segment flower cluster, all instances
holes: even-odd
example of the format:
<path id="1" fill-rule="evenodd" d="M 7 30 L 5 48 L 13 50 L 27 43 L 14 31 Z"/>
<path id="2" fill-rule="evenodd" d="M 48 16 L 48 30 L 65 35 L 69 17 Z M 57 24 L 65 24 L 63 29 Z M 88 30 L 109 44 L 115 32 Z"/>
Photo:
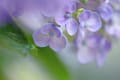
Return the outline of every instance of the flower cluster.
<path id="1" fill-rule="evenodd" d="M 28 12 L 32 12 L 32 13 L 36 12 L 36 11 L 41 13 L 41 14 L 49 19 L 48 22 L 37 30 L 33 32 L 33 39 L 35 43 L 38 47 L 44 47 L 48 46 L 55 51 L 58 52 L 64 49 L 67 45 L 72 43 L 75 47 L 78 50 L 76 51 L 79 62 L 85 64 L 94 60 L 97 62 L 98 66 L 102 66 L 106 58 L 107 54 L 111 49 L 113 40 L 113 38 L 119 39 L 120 37 L 120 4 L 120 0 L 24 0 L 11 0 L 13 1 L 6 0 L 2 0 L 0 4 L 0 24 L 4 22 L 8 21 L 8 17 L 10 19 L 14 17 L 19 16 L 27 11 Z M 73 38 L 74 38 L 71 42 L 68 37 Z"/>
<path id="2" fill-rule="evenodd" d="M 52 24 L 57 25 L 60 27 L 55 27 L 59 29 L 58 33 L 59 32 L 62 30 L 61 34 L 65 35 L 66 38 L 63 37 L 65 36 L 62 36 L 65 40 L 60 39 L 55 39 L 54 38 L 55 42 L 51 44 L 56 46 L 52 47 L 50 46 L 52 49 L 56 51 L 64 49 L 66 45 L 70 43 L 69 39 L 66 37 L 70 36 L 74 38 L 74 39 L 72 42 L 76 47 L 77 49 L 77 51 L 76 51 L 79 62 L 85 64 L 94 60 L 97 62 L 98 66 L 102 66 L 106 58 L 107 54 L 111 49 L 112 43 L 112 37 L 120 38 L 119 37 L 120 26 L 119 24 L 118 26 L 119 22 L 115 20 L 119 18 L 113 18 L 120 16 L 118 12 L 117 8 L 113 7 L 116 5 L 115 2 L 113 4 L 113 0 L 109 1 L 110 0 L 89 0 L 84 3 L 83 3 L 79 1 L 72 1 L 67 5 L 64 7 L 62 12 L 53 18 L 54 19 L 52 23 Z M 35 31 L 35 35 L 33 35 L 34 40 L 37 46 L 42 47 L 44 46 L 40 45 L 42 43 L 36 43 L 36 40 L 40 41 L 41 39 L 45 41 L 43 37 L 40 36 L 43 34 L 41 34 L 43 27 L 44 29 L 47 28 L 43 26 L 40 30 Z M 67 35 L 63 33 L 66 32 L 69 34 Z M 62 42 L 59 44 L 57 44 L 57 42 Z M 51 29 L 53 28 L 54 29 L 53 25 L 51 28 Z M 41 38 L 40 40 L 36 38 Z M 47 26 L 48 26 L 48 24 L 44 25 Z M 36 32 L 39 32 L 37 35 Z M 50 42 L 52 41 L 48 41 L 48 43 Z M 57 36 L 57 33 L 53 33 L 56 34 Z M 118 24 L 115 23 L 118 22 Z M 65 39 L 68 39 L 69 40 L 66 40 Z M 119 0 L 115 0 L 117 1 Z M 67 42 L 67 44 L 65 43 Z M 63 45 L 64 43 L 64 47 Z M 52 36 L 51 37 L 52 39 Z"/>

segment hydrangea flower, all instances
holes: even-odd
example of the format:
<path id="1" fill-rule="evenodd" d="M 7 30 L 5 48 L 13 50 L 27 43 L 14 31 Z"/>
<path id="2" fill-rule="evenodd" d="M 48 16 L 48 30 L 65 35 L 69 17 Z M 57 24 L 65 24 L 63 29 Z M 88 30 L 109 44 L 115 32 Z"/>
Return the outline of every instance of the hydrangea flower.
<path id="1" fill-rule="evenodd" d="M 45 47 L 49 45 L 49 47 L 53 49 L 55 51 L 59 51 L 63 49 L 64 47 L 65 49 L 66 43 L 66 39 L 65 38 L 57 27 L 59 26 L 57 26 L 52 23 L 49 23 L 47 24 L 33 33 L 33 38 L 36 45 L 40 47 Z"/>
<path id="2" fill-rule="evenodd" d="M 98 33 L 94 34 L 89 34 L 84 38 L 86 39 L 80 39 L 82 38 L 78 35 L 76 40 L 77 44 L 76 44 L 78 49 L 77 56 L 80 63 L 85 64 L 94 60 L 96 61 L 98 66 L 102 66 L 105 60 L 107 55 L 111 48 L 111 44 L 110 40 L 109 40 L 105 37 Z"/>

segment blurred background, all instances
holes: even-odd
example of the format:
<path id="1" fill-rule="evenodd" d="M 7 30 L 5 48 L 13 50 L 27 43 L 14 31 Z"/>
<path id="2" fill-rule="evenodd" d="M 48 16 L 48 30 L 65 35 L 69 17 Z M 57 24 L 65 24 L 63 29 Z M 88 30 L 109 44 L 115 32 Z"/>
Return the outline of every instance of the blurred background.
<path id="1" fill-rule="evenodd" d="M 46 47 L 47 48 L 38 48 L 29 43 L 30 39 L 29 40 L 27 43 L 25 39 L 24 40 L 24 35 L 16 28 L 13 25 L 9 24 L 10 25 L 6 25 L 6 27 L 2 27 L 0 30 L 0 80 L 120 80 L 120 75 L 119 77 L 120 71 L 120 57 L 119 59 L 120 53 L 119 46 L 120 48 L 120 41 L 118 45 L 118 43 L 114 43 L 111 51 L 107 57 L 106 61 L 103 67 L 100 68 L 96 66 L 95 62 L 87 64 L 84 65 L 79 63 L 76 58 L 76 54 L 73 52 L 67 49 L 66 48 L 63 52 L 57 53 L 53 52 L 50 48 Z M 16 38 L 13 37 L 17 36 L 16 37 Z M 8 27 L 11 26 L 13 27 Z"/>
<path id="2" fill-rule="evenodd" d="M 102 67 L 98 67 L 94 62 L 87 64 L 81 64 L 79 63 L 75 52 L 72 47 L 70 48 L 66 48 L 62 51 L 58 53 L 55 52 L 48 47 L 42 48 L 38 48 L 34 43 L 31 34 L 34 30 L 36 30 L 41 26 L 47 22 L 49 22 L 48 18 L 44 16 L 44 18 L 38 11 L 41 6 L 36 9 L 36 4 L 35 6 L 34 4 L 35 8 L 31 6 L 32 0 L 29 1 L 31 1 L 31 3 L 24 9 L 23 7 L 23 12 L 21 16 L 16 17 L 17 13 L 19 13 L 19 9 L 21 12 L 23 5 L 25 6 L 27 5 L 23 4 L 25 0 L 20 0 L 18 0 L 19 1 L 23 1 L 23 2 L 21 2 L 21 6 L 19 7 L 19 2 L 18 3 L 18 8 L 16 9 L 16 5 L 11 4 L 17 0 L 12 1 L 8 0 L 9 6 L 8 4 L 4 5 L 7 6 L 6 10 L 2 9 L 0 9 L 0 13 L 3 12 L 0 17 L 1 22 L 0 25 L 0 80 L 120 80 L 120 52 L 120 41 L 115 41 L 112 45 L 112 49 L 108 55 L 104 64 Z M 120 9 L 120 7 L 118 1 L 120 2 L 119 0 L 111 0 L 115 7 Z M 43 4 L 42 8 L 46 8 L 53 5 L 54 3 L 49 5 L 49 2 L 47 2 L 48 6 L 47 7 Z M 49 8 L 55 8 L 55 10 L 52 9 L 53 13 L 57 12 L 55 6 Z M 48 14 L 49 9 L 45 10 L 46 14 L 49 16 L 52 14 Z M 115 21 L 119 24 L 120 19 L 119 19 L 117 15 L 117 21 Z M 63 6 L 63 2 L 66 0 L 58 0 L 62 3 L 62 8 Z M 79 0 L 84 2 L 84 3 L 89 0 Z M 7 9 L 9 13 L 9 17 L 7 12 L 7 14 L 6 14 L 5 14 Z M 2 2 L 0 4 L 0 8 L 2 8 L 1 6 Z M 14 14 L 15 16 L 11 16 L 11 14 Z M 29 0 L 27 0 L 26 1 L 27 4 L 28 2 Z M 33 1 L 33 2 L 38 3 L 34 0 Z M 0 0 L 4 2 L 5 0 Z M 102 1 L 100 2 L 104 1 L 106 0 L 100 0 Z M 120 15 L 120 10 L 119 11 L 118 15 L 119 13 Z M 4 18 L 5 16 L 5 20 L 3 20 Z M 53 0 L 50 2 L 55 1 Z M 93 0 L 93 4 L 94 2 L 94 0 Z M 28 8 L 29 5 L 30 8 Z M 119 25 L 116 26 L 119 27 Z M 14 10 L 15 7 L 15 12 Z M 40 9 L 43 10 L 45 9 Z M 13 13 L 12 12 L 13 9 Z"/>

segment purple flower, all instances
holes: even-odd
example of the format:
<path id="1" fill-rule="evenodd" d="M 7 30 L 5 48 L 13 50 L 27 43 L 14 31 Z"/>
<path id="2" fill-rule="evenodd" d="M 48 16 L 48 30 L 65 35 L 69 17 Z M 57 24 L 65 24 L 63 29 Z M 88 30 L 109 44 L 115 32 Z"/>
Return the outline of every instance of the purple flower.
<path id="1" fill-rule="evenodd" d="M 102 66 L 106 58 L 108 52 L 110 51 L 111 47 L 111 42 L 105 37 L 104 37 L 101 35 L 97 33 L 95 34 L 90 34 L 92 33 L 88 34 L 85 38 L 86 39 L 81 39 L 81 37 L 79 36 L 77 36 L 76 41 L 77 45 L 76 43 L 78 50 L 78 55 L 77 56 L 80 63 L 85 64 L 94 60 L 96 61 L 98 66 Z"/>
<path id="2" fill-rule="evenodd" d="M 0 25 L 2 25 L 6 23 L 7 22 L 11 21 L 10 17 L 6 10 L 4 10 L 1 6 L 0 8 Z"/>
<path id="3" fill-rule="evenodd" d="M 96 10 L 100 4 L 100 3 L 104 1 L 102 0 L 88 0 L 85 4 L 81 2 L 77 5 L 79 6 L 77 7 L 86 9 L 91 10 Z"/>
<path id="4" fill-rule="evenodd" d="M 71 13 L 75 12 L 77 9 L 77 2 L 75 1 L 70 1 L 70 3 L 69 4 L 65 6 L 64 11 Z"/>
<path id="5" fill-rule="evenodd" d="M 78 18 L 79 18 L 80 26 L 81 27 L 82 27 L 88 30 L 88 31 L 95 32 L 99 30 L 100 30 L 101 26 L 102 28 L 102 23 L 99 15 L 95 12 L 88 10 L 86 10 L 80 14 Z"/>
<path id="6" fill-rule="evenodd" d="M 69 18 L 72 18 L 71 14 L 67 12 L 62 12 L 62 13 L 56 16 L 55 19 L 56 23 L 61 26 L 65 26 L 66 23 Z"/>
<path id="7" fill-rule="evenodd" d="M 55 18 L 56 23 L 63 27 L 66 27 L 66 29 L 69 35 L 71 35 L 71 36 L 76 34 L 78 28 L 78 24 L 76 20 L 73 18 L 72 14 L 76 9 L 76 2 L 75 4 L 74 2 L 66 6 L 63 12 L 64 13 L 62 13 L 56 17 Z"/>
<path id="8" fill-rule="evenodd" d="M 64 47 L 65 49 L 66 43 L 66 39 L 65 38 L 61 33 L 57 27 L 58 26 L 53 25 L 55 24 L 49 23 L 47 24 L 38 30 L 33 33 L 33 38 L 36 45 L 40 47 L 45 47 L 49 45 L 50 47 L 51 48 L 55 51 L 59 51 L 63 49 Z"/>
<path id="9" fill-rule="evenodd" d="M 113 37 L 120 38 L 120 13 L 119 12 L 115 12 L 112 17 L 111 20 L 109 20 L 107 24 L 105 26 L 105 30 L 107 33 L 108 34 Z"/>
<path id="10" fill-rule="evenodd" d="M 57 16 L 56 20 L 57 24 L 58 24 L 62 27 L 66 27 L 66 29 L 69 35 L 71 35 L 71 36 L 76 34 L 78 28 L 78 24 L 76 20 L 73 18 L 72 18 L 71 14 L 67 14 L 65 15 L 57 17 L 59 16 Z"/>
<path id="11" fill-rule="evenodd" d="M 4 25 L 6 23 L 11 21 L 11 17 L 8 12 L 6 8 L 5 7 L 6 4 L 4 4 L 8 1 L 4 0 L 1 0 L 0 3 L 0 25 Z"/>
<path id="12" fill-rule="evenodd" d="M 111 4 L 114 10 L 119 11 L 120 11 L 120 0 L 110 0 L 110 4 Z"/>
<path id="13" fill-rule="evenodd" d="M 10 12 L 15 15 L 20 15 L 20 14 L 33 11 L 33 12 L 37 10 L 38 11 L 44 15 L 48 17 L 52 17 L 55 16 L 62 11 L 65 5 L 69 4 L 70 3 L 68 2 L 72 0 L 66 0 L 67 1 L 61 0 L 2 0 L 0 4 L 0 5 L 4 6 L 4 8 L 8 10 Z"/>
<path id="14" fill-rule="evenodd" d="M 66 29 L 69 35 L 73 35 L 77 33 L 76 32 L 78 31 L 78 26 L 79 26 L 77 22 L 74 18 L 71 18 L 67 20 L 66 25 Z"/>
<path id="15" fill-rule="evenodd" d="M 102 3 L 98 9 L 98 11 L 101 16 L 103 20 L 107 21 L 112 17 L 113 11 L 112 6 L 110 4 L 104 3 L 103 4 Z"/>

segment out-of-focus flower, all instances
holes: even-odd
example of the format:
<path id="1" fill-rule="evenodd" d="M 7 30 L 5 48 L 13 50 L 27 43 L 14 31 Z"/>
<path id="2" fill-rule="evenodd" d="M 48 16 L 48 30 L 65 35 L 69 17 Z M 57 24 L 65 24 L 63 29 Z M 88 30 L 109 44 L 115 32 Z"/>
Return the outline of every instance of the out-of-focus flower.
<path id="1" fill-rule="evenodd" d="M 32 11 L 36 10 L 41 12 L 43 15 L 51 17 L 51 16 L 55 16 L 56 15 L 61 11 L 63 11 L 61 10 L 65 7 L 64 6 L 68 4 L 70 0 L 65 0 L 67 1 L 61 0 L 2 0 L 2 6 L 4 6 L 4 8 L 5 8 L 10 12 L 15 15 L 18 14 L 16 15 L 23 13 L 27 11 Z"/>
<path id="2" fill-rule="evenodd" d="M 120 7 L 119 3 L 120 5 L 120 0 L 110 0 L 110 2 L 109 2 L 112 6 L 114 9 L 114 10 L 119 11 L 120 11 Z"/>
<path id="3" fill-rule="evenodd" d="M 72 42 L 71 40 L 76 40 L 76 44 L 73 43 L 77 47 L 78 51 L 78 58 L 81 63 L 87 63 L 95 59 L 97 63 L 100 67 L 102 65 L 106 57 L 106 55 L 111 48 L 111 42 L 107 37 L 111 38 L 111 36 L 120 37 L 120 30 L 119 26 L 120 26 L 119 22 L 120 4 L 119 6 L 120 0 L 1 0 L 0 7 L 0 25 L 9 21 L 9 17 L 17 21 L 14 22 L 20 22 L 29 28 L 33 29 L 33 37 L 35 44 L 39 47 L 44 47 L 48 46 L 54 50 L 55 51 L 59 51 L 65 48 L 67 43 L 70 43 L 66 41 L 70 41 L 71 44 Z M 45 25 L 43 24 L 48 23 Z M 78 36 L 77 37 L 77 38 L 74 37 Z M 65 33 L 67 32 L 68 34 Z M 68 40 L 65 39 L 67 38 Z"/>
<path id="4" fill-rule="evenodd" d="M 96 60 L 98 66 L 102 66 L 105 60 L 107 54 L 111 48 L 111 42 L 105 37 L 98 33 L 99 34 L 95 33 L 97 34 L 89 34 L 84 38 L 86 39 L 80 39 L 82 38 L 78 35 L 76 40 L 77 44 L 76 43 L 78 50 L 78 55 L 77 56 L 80 63 L 85 64 L 94 60 Z"/>
<path id="5" fill-rule="evenodd" d="M 113 37 L 120 38 L 120 13 L 119 12 L 115 12 L 117 13 L 114 13 L 111 19 L 112 20 L 108 20 L 110 21 L 105 25 L 105 30 L 107 33 L 108 34 Z"/>
<path id="6" fill-rule="evenodd" d="M 68 34 L 72 35 L 76 34 L 76 33 L 78 30 L 79 25 L 78 24 L 76 20 L 72 18 L 70 18 L 66 23 L 66 29 L 68 33 Z"/>
<path id="7" fill-rule="evenodd" d="M 78 24 L 76 20 L 73 18 L 72 13 L 76 11 L 76 3 L 75 2 L 71 2 L 71 4 L 65 6 L 63 13 L 64 14 L 60 14 L 60 15 L 55 17 L 55 19 L 56 23 L 63 27 L 66 27 L 66 29 L 69 35 L 75 35 L 75 33 L 76 33 L 78 28 Z"/>
<path id="8" fill-rule="evenodd" d="M 48 24 L 44 26 L 38 30 L 33 33 L 33 38 L 35 42 L 36 45 L 40 47 L 45 47 L 49 45 L 50 47 L 51 48 L 56 51 L 59 51 L 63 49 L 64 47 L 65 49 L 66 43 L 66 39 L 65 38 L 59 30 L 58 28 L 57 30 L 57 26 L 53 25 L 55 24 L 49 23 Z"/>
<path id="9" fill-rule="evenodd" d="M 112 6 L 109 4 L 103 3 L 103 5 L 102 3 L 98 9 L 98 11 L 102 18 L 103 19 L 106 21 L 107 21 L 112 17 L 113 11 Z"/>
<path id="10" fill-rule="evenodd" d="M 10 21 L 11 20 L 9 15 L 6 10 L 4 10 L 1 6 L 0 8 L 0 25 L 5 24 L 5 23 Z"/>
<path id="11" fill-rule="evenodd" d="M 99 30 L 102 26 L 101 20 L 99 15 L 95 12 L 88 10 L 86 10 L 80 14 L 78 18 L 79 18 L 80 26 L 92 32 L 95 32 Z"/>

